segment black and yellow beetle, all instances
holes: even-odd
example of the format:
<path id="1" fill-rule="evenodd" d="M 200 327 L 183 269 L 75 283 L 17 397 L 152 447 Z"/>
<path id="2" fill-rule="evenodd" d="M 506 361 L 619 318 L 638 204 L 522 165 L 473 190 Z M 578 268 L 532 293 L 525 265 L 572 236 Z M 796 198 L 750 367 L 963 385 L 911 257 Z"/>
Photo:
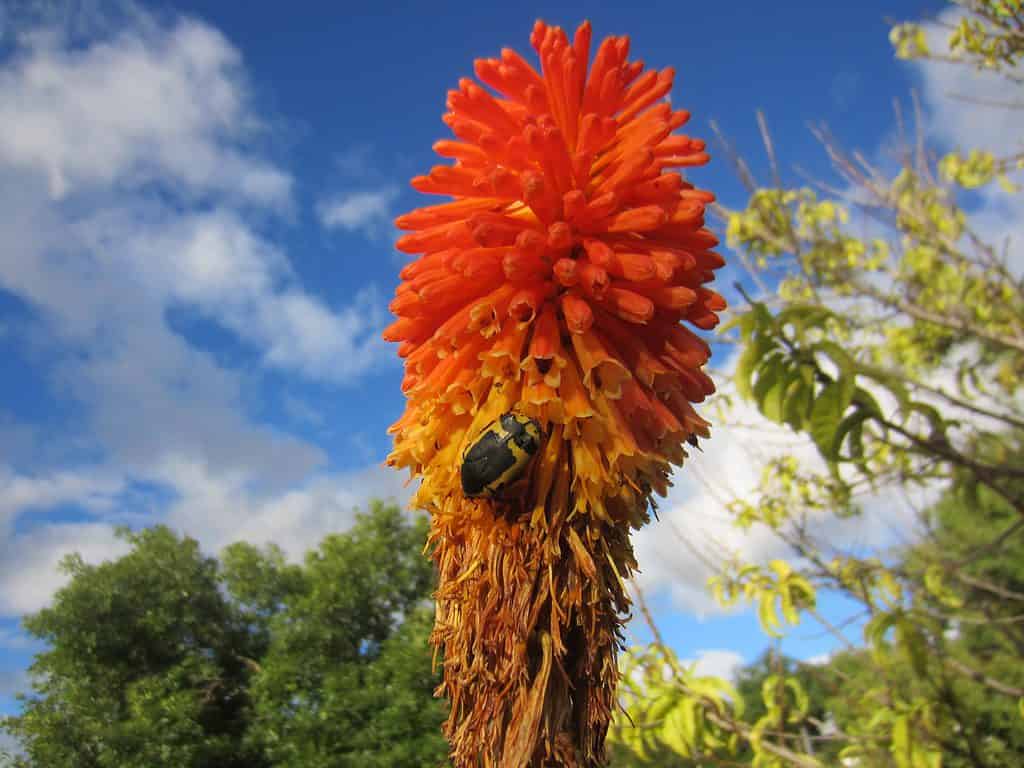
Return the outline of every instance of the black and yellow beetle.
<path id="1" fill-rule="evenodd" d="M 501 498 L 501 492 L 522 479 L 532 460 L 539 450 L 541 439 L 541 428 L 537 421 L 515 412 L 507 412 L 483 429 L 478 438 L 463 452 L 461 468 L 461 481 L 464 494 L 470 498 Z"/>

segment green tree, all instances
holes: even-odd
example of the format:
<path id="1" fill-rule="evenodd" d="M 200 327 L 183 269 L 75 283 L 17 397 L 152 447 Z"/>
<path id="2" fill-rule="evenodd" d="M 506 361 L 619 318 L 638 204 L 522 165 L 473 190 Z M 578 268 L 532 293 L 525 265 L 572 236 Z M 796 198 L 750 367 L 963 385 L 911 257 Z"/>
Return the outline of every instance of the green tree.
<path id="1" fill-rule="evenodd" d="M 252 583 L 245 575 L 251 571 L 276 574 L 267 582 L 272 589 L 246 597 L 259 620 L 268 613 L 266 605 L 283 592 L 286 608 L 268 619 L 269 648 L 252 686 L 253 720 L 249 737 L 276 766 L 317 767 L 436 766 L 443 762 L 448 748 L 440 729 L 445 712 L 431 694 L 440 680 L 432 673 L 428 639 L 432 615 L 433 565 L 421 554 L 427 532 L 422 521 L 410 527 L 396 511 L 378 508 L 376 515 L 360 520 L 349 534 L 327 536 L 318 550 L 308 553 L 300 578 L 292 580 L 279 561 L 275 564 L 248 545 L 236 543 L 225 555 L 229 573 Z"/>
<path id="2" fill-rule="evenodd" d="M 34 694 L 23 699 L 23 714 L 6 722 L 7 729 L 21 740 L 32 765 L 74 768 L 197 765 L 252 766 L 268 765 L 259 755 L 243 747 L 247 719 L 249 660 L 259 654 L 229 603 L 219 591 L 217 562 L 202 555 L 195 540 L 181 539 L 168 529 L 161 527 L 123 534 L 133 549 L 123 558 L 97 566 L 86 565 L 77 555 L 67 558 L 62 565 L 72 580 L 56 594 L 52 605 L 23 621 L 28 633 L 47 642 L 49 649 L 38 654 L 31 668 Z"/>
<path id="3" fill-rule="evenodd" d="M 767 464 L 757 493 L 731 501 L 736 526 L 768 528 L 792 554 L 766 564 L 724 559 L 711 587 L 721 603 L 751 602 L 767 635 L 778 638 L 799 621 L 819 622 L 842 643 L 842 652 L 814 674 L 824 687 L 809 691 L 806 668 L 784 668 L 763 678 L 760 703 L 714 689 L 714 681 L 694 679 L 660 642 L 626 657 L 625 665 L 673 669 L 671 677 L 624 701 L 636 728 L 620 722 L 612 737 L 639 756 L 668 745 L 681 757 L 725 764 L 819 766 L 846 759 L 854 764 L 906 768 L 1005 766 L 1023 762 L 1024 716 L 1024 592 L 1021 588 L 1024 520 L 1024 424 L 1020 382 L 1024 372 L 1024 281 L 1007 260 L 1005 248 L 972 214 L 978 188 L 991 200 L 1021 194 L 1011 175 L 1024 166 L 1020 145 L 997 151 L 965 147 L 936 159 L 920 141 L 904 150 L 902 165 L 892 174 L 871 165 L 861 153 L 848 153 L 819 133 L 849 193 L 830 192 L 832 187 L 750 186 L 745 210 L 720 209 L 731 245 L 746 269 L 745 305 L 737 307 L 721 341 L 737 346 L 735 369 L 720 374 L 726 394 L 719 402 L 751 402 L 764 418 L 815 446 L 817 461 L 779 454 Z M 946 37 L 945 53 L 918 23 L 898 24 L 891 36 L 898 57 L 940 59 L 1004 78 L 1006 100 L 986 109 L 1019 109 L 1023 88 L 1024 8 L 1019 0 L 963 0 L 960 19 L 935 29 Z M 904 551 L 849 551 L 828 535 L 836 518 L 857 515 L 866 501 L 879 506 L 912 487 L 942 500 L 919 514 L 925 537 Z M 834 590 L 858 606 L 859 638 L 828 622 L 816 609 L 818 593 Z M 832 719 L 827 740 L 803 739 L 824 710 Z M 766 147 L 775 168 L 774 151 L 765 131 Z"/>
<path id="4" fill-rule="evenodd" d="M 823 755 L 821 740 L 827 738 L 829 731 L 828 695 L 836 692 L 832 676 L 815 666 L 802 663 L 769 649 L 752 663 L 741 668 L 737 673 L 735 688 L 742 700 L 745 716 L 748 721 L 757 723 L 773 712 L 774 722 L 768 725 L 768 733 L 777 736 L 785 734 L 788 741 L 801 744 L 805 751 Z M 754 756 L 748 745 L 738 757 L 750 759 Z M 777 680 L 793 680 L 796 687 L 778 686 Z M 791 717 L 794 709 L 800 714 L 798 718 Z M 799 691 L 799 700 L 794 691 Z"/>
<path id="5" fill-rule="evenodd" d="M 162 527 L 123 533 L 132 550 L 117 560 L 93 567 L 72 556 L 63 565 L 72 578 L 48 607 L 24 620 L 26 631 L 48 643 L 32 664 L 33 693 L 22 698 L 22 715 L 7 719 L 2 726 L 21 741 L 25 754 L 12 765 L 54 768 L 158 768 L 302 765 L 427 767 L 443 764 L 447 748 L 439 730 L 445 709 L 431 694 L 438 681 L 431 668 L 426 612 L 432 588 L 432 567 L 421 554 L 426 532 L 424 521 L 409 522 L 396 507 L 376 504 L 348 533 L 328 536 L 300 565 L 287 563 L 277 547 L 228 546 L 220 562 L 201 553 L 197 542 Z"/>

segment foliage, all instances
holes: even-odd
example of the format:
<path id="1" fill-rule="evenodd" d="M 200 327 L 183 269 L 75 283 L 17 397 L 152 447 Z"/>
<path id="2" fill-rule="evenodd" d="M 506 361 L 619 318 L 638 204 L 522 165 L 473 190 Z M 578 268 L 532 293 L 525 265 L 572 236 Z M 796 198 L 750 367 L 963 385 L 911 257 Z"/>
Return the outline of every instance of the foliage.
<path id="1" fill-rule="evenodd" d="M 200 553 L 197 542 L 159 526 L 134 533 L 123 531 L 132 551 L 120 559 L 93 567 L 72 556 L 63 565 L 72 578 L 47 608 L 24 620 L 26 630 L 49 644 L 31 666 L 34 693 L 23 698 L 23 713 L 3 724 L 23 744 L 26 756 L 13 761 L 13 766 L 152 768 L 163 766 L 433 766 L 443 764 L 447 747 L 439 731 L 445 711 L 431 693 L 437 684 L 427 645 L 430 620 L 424 608 L 432 590 L 432 570 L 421 552 L 425 536 L 424 522 L 409 523 L 395 507 L 377 504 L 346 534 L 328 536 L 300 565 L 289 564 L 275 545 L 262 550 L 241 542 L 225 549 L 219 562 Z"/>
<path id="2" fill-rule="evenodd" d="M 327 536 L 318 550 L 308 553 L 300 579 L 284 610 L 271 618 L 269 647 L 252 686 L 253 718 L 248 741 L 260 746 L 273 765 L 312 768 L 320 766 L 409 766 L 436 765 L 443 761 L 447 747 L 440 729 L 444 711 L 431 697 L 439 681 L 433 676 L 427 643 L 432 615 L 427 612 L 434 577 L 430 562 L 422 554 L 425 525 L 408 526 L 396 510 L 359 522 L 349 534 Z M 249 545 L 235 543 L 225 559 L 239 572 L 238 563 L 259 561 L 261 555 Z"/>
<path id="3" fill-rule="evenodd" d="M 620 695 L 626 712 L 633 721 L 644 723 L 640 729 L 620 720 L 614 723 L 610 732 L 612 765 L 658 766 L 667 764 L 689 766 L 699 764 L 687 759 L 735 750 L 738 741 L 727 725 L 743 714 L 739 698 L 730 684 L 715 678 L 697 676 L 693 668 L 683 667 L 672 651 L 660 643 L 654 646 L 632 648 L 621 663 Z"/>
<path id="4" fill-rule="evenodd" d="M 977 228 L 976 189 L 993 198 L 1020 194 L 1010 175 L 1023 165 L 1018 146 L 1005 156 L 970 148 L 936 159 L 921 146 L 907 150 L 895 173 L 874 168 L 860 153 L 846 153 L 818 132 L 847 188 L 753 188 L 745 210 L 722 210 L 730 246 L 738 251 L 749 273 L 741 290 L 748 303 L 737 310 L 723 340 L 739 348 L 730 385 L 766 419 L 814 446 L 815 462 L 787 453 L 768 462 L 758 492 L 730 503 L 736 527 L 764 526 L 789 547 L 792 556 L 765 564 L 724 560 L 710 587 L 723 606 L 744 600 L 756 606 L 764 633 L 776 638 L 801 621 L 820 622 L 843 646 L 826 665 L 800 665 L 774 654 L 741 673 L 737 693 L 716 700 L 693 688 L 690 673 L 651 649 L 633 650 L 624 665 L 636 678 L 655 681 L 623 694 L 627 714 L 612 733 L 622 765 L 732 764 L 760 766 L 872 765 L 911 768 L 1024 764 L 1024 535 L 1024 419 L 1020 381 L 1024 375 L 1024 281 L 999 242 Z M 936 54 L 932 34 L 921 24 L 897 25 L 891 35 L 898 58 L 939 59 L 996 73 L 1007 81 L 1007 96 L 1021 97 L 1024 10 L 1018 1 L 964 1 L 964 16 L 946 29 L 948 54 Z M 878 508 L 909 491 L 932 502 L 919 512 L 920 533 L 912 545 L 889 551 L 847 551 L 827 535 L 836 518 L 860 515 L 866 503 Z M 848 622 L 862 631 L 859 639 L 827 621 L 816 609 L 819 596 L 836 593 L 859 606 Z M 711 744 L 695 736 L 708 717 L 725 729 Z"/>
<path id="5" fill-rule="evenodd" d="M 921 23 L 903 23 L 893 27 L 889 36 L 899 59 L 933 59 L 967 63 L 981 70 L 1008 71 L 1012 72 L 1024 54 L 1024 37 L 1021 30 L 1020 19 L 1024 5 L 1020 0 L 959 0 L 955 3 L 965 10 L 947 36 L 947 53 L 932 52 Z"/>

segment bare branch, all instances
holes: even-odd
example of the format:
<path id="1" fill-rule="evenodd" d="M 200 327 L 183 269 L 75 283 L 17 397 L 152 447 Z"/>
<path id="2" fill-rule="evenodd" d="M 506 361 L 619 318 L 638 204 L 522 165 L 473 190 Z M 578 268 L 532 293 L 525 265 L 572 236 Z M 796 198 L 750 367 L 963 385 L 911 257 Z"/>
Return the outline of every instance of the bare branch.
<path id="1" fill-rule="evenodd" d="M 773 180 L 775 187 L 781 189 L 783 185 L 772 141 L 763 112 L 759 108 L 756 112 L 756 116 L 762 139 L 765 149 L 769 159 Z"/>
<path id="2" fill-rule="evenodd" d="M 980 98 L 958 93 L 949 92 L 944 95 L 951 99 L 986 107 L 1015 110 L 1024 110 L 1024 102 L 1011 102 Z"/>
<path id="3" fill-rule="evenodd" d="M 734 168 L 747 192 L 751 194 L 757 189 L 758 185 L 745 161 L 732 144 L 721 131 L 716 120 L 710 119 L 709 124 L 719 144 Z"/>
<path id="4" fill-rule="evenodd" d="M 851 281 L 861 293 L 917 319 L 959 332 L 970 334 L 998 345 L 1024 353 L 1024 338 L 1007 336 L 978 325 L 964 318 L 941 314 L 928 310 L 908 300 L 889 294 L 859 280 Z"/>
<path id="5" fill-rule="evenodd" d="M 970 586 L 986 591 L 990 592 L 1006 599 L 1024 601 L 1024 593 L 1013 591 L 979 578 L 958 571 L 955 575 L 958 580 Z"/>
<path id="6" fill-rule="evenodd" d="M 968 666 L 954 657 L 946 657 L 945 663 L 961 674 L 966 676 L 992 690 L 1017 698 L 1024 697 L 1024 689 L 1006 684 L 992 678 Z"/>
<path id="7" fill-rule="evenodd" d="M 914 380 L 913 386 L 938 396 L 951 404 L 979 415 L 1003 422 L 1011 426 L 1024 429 L 1024 421 L 1009 414 L 990 410 L 950 394 L 940 387 L 932 386 L 920 381 Z"/>
<path id="8" fill-rule="evenodd" d="M 918 174 L 934 185 L 935 181 L 930 172 L 930 166 L 926 153 L 924 131 L 923 127 L 924 123 L 919 96 L 916 89 L 911 89 L 912 104 L 914 109 L 915 131 L 915 169 Z"/>

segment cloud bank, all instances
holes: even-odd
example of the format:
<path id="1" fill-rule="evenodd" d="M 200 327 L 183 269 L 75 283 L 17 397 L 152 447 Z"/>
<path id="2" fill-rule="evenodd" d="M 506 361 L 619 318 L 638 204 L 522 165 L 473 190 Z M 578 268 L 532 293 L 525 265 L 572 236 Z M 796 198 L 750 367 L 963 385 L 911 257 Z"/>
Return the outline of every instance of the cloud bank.
<path id="1" fill-rule="evenodd" d="M 26 22 L 8 17 L 0 30 L 11 50 L 0 61 L 0 283 L 0 298 L 14 309 L 0 339 L 39 365 L 46 396 L 70 410 L 66 423 L 38 424 L 0 408 L 0 489 L 0 616 L 38 610 L 64 579 L 54 566 L 65 553 L 78 550 L 91 563 L 123 553 L 125 544 L 113 536 L 113 523 L 169 523 L 214 549 L 240 538 L 277 542 L 295 556 L 326 533 L 349 526 L 355 506 L 376 495 L 406 498 L 399 480 L 377 466 L 345 473 L 327 472 L 323 449 L 254 416 L 248 403 L 255 380 L 270 371 L 329 386 L 350 386 L 383 364 L 385 305 L 374 285 L 353 289 L 347 302 L 332 301 L 303 284 L 287 251 L 273 235 L 295 215 L 294 176 L 267 151 L 276 127 L 255 105 L 241 54 L 218 30 L 187 17 L 157 17 L 132 5 L 124 15 Z M 391 198 L 341 200 L 330 215 L 338 225 L 362 229 Z M 201 343 L 203 333 L 219 335 L 220 348 Z M 234 350 L 233 361 L 229 363 L 219 349 Z"/>

